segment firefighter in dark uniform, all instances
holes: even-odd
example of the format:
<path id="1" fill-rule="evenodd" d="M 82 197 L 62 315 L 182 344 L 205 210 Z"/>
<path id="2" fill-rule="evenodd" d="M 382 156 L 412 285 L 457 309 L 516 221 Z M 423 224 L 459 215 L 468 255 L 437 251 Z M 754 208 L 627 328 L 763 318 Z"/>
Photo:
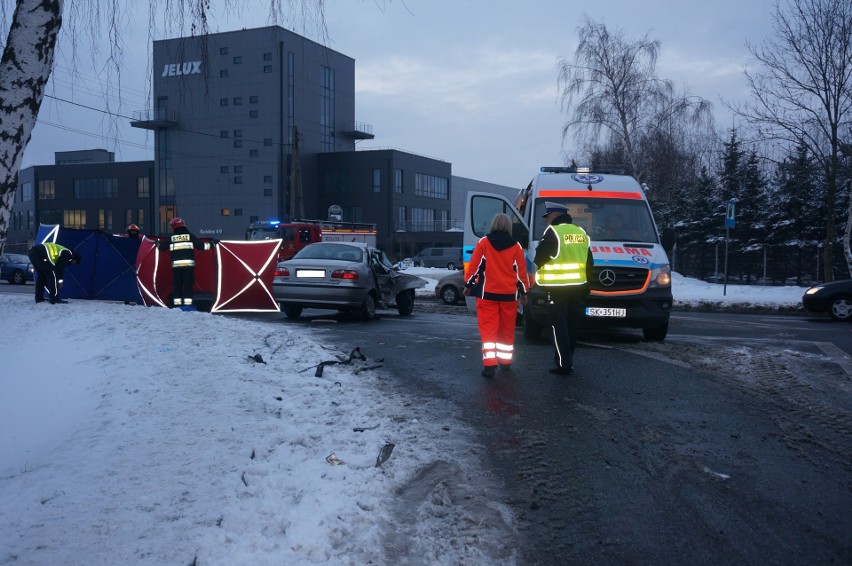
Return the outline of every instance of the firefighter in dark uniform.
<path id="1" fill-rule="evenodd" d="M 548 292 L 548 315 L 551 326 L 554 345 L 554 367 L 548 372 L 559 375 L 570 375 L 573 371 L 573 355 L 584 307 L 583 298 L 589 294 L 587 275 L 594 265 L 588 236 L 582 228 L 573 224 L 573 220 L 566 206 L 553 202 L 546 202 L 544 218 L 549 223 L 538 245 L 534 260 L 538 268 L 535 278 L 536 283 Z"/>
<path id="2" fill-rule="evenodd" d="M 141 238 L 140 231 L 139 227 L 135 224 L 130 224 L 127 228 L 126 234 L 128 238 L 137 239 Z"/>
<path id="3" fill-rule="evenodd" d="M 58 297 L 59 290 L 63 284 L 63 275 L 65 267 L 70 264 L 74 265 L 80 263 L 81 257 L 76 251 L 52 242 L 47 242 L 31 247 L 28 256 L 36 272 L 35 293 L 35 302 L 40 303 L 45 300 L 44 293 L 46 288 L 50 304 L 63 304 L 68 302 Z"/>
<path id="4" fill-rule="evenodd" d="M 173 307 L 177 307 L 183 310 L 195 310 L 193 303 L 193 295 L 195 260 L 195 250 L 210 250 L 217 241 L 213 239 L 213 243 L 199 241 L 186 227 L 185 221 L 179 217 L 175 217 L 170 222 L 173 233 L 159 244 L 159 251 L 169 251 L 171 256 L 173 287 Z"/>

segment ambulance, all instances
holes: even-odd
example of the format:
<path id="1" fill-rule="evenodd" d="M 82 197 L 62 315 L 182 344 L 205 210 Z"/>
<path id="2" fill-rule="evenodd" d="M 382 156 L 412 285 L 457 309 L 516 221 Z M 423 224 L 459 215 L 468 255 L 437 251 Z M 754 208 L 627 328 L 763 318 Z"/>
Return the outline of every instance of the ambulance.
<path id="1" fill-rule="evenodd" d="M 666 338 L 673 300 L 670 265 L 667 253 L 673 243 L 673 233 L 661 237 L 643 188 L 637 180 L 619 170 L 570 167 L 542 167 L 528 186 L 520 191 L 514 204 L 504 195 L 470 191 L 467 197 L 463 254 L 465 262 L 469 262 L 475 244 L 486 235 L 495 214 L 506 213 L 513 221 L 513 237 L 525 248 L 528 269 L 533 273 L 535 250 L 547 225 L 543 217 L 546 201 L 565 204 L 574 224 L 584 228 L 590 239 L 595 267 L 587 274 L 591 292 L 585 299 L 584 327 L 621 327 L 641 329 L 647 341 L 662 341 Z M 527 305 L 518 305 L 525 339 L 535 339 L 549 325 L 547 321 L 548 294 L 545 288 L 535 285 L 529 294 Z M 469 307 L 475 308 L 474 299 L 467 297 Z"/>

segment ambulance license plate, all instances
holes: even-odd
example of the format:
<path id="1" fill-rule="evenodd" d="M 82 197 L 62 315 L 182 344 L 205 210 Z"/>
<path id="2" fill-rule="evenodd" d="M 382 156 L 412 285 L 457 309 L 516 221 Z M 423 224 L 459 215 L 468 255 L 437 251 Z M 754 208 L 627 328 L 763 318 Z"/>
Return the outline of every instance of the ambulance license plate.
<path id="1" fill-rule="evenodd" d="M 587 307 L 585 311 L 587 317 L 615 317 L 622 318 L 626 317 L 626 308 L 611 308 L 591 307 Z"/>

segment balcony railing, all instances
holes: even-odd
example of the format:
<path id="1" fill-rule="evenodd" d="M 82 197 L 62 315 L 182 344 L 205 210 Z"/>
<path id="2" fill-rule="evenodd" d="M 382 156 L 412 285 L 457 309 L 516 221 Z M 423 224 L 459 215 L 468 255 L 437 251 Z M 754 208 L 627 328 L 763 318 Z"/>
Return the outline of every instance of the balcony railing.
<path id="1" fill-rule="evenodd" d="M 342 132 L 344 136 L 357 139 L 374 139 L 372 125 L 355 121 L 357 122 L 345 122 Z"/>
<path id="2" fill-rule="evenodd" d="M 160 108 L 151 110 L 134 111 L 130 125 L 137 128 L 155 130 L 173 127 L 177 125 L 178 120 L 176 111 L 168 108 Z"/>

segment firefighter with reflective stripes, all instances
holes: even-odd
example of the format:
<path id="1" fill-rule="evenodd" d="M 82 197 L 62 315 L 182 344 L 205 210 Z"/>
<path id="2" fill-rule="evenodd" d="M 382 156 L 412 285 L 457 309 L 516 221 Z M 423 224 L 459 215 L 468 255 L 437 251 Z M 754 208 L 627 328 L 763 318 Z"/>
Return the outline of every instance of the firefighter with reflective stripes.
<path id="1" fill-rule="evenodd" d="M 535 282 L 548 291 L 548 316 L 551 327 L 554 346 L 554 367 L 548 372 L 559 375 L 570 375 L 573 371 L 573 355 L 584 307 L 583 298 L 589 294 L 588 274 L 594 265 L 588 236 L 582 228 L 573 224 L 573 220 L 566 206 L 553 202 L 546 202 L 544 217 L 548 224 L 536 250 L 534 262 L 538 268 L 535 275 Z"/>
<path id="2" fill-rule="evenodd" d="M 40 303 L 44 301 L 44 293 L 47 289 L 50 304 L 67 303 L 67 301 L 59 298 L 59 291 L 63 284 L 63 274 L 66 266 L 79 264 L 82 258 L 76 251 L 52 242 L 46 242 L 32 247 L 27 254 L 36 272 L 35 293 L 35 302 Z"/>
<path id="3" fill-rule="evenodd" d="M 187 229 L 185 221 L 179 217 L 175 217 L 169 222 L 173 233 L 159 244 L 159 251 L 170 251 L 171 260 L 173 287 L 172 293 L 173 301 L 173 306 L 185 310 L 195 310 L 193 303 L 193 295 L 195 260 L 195 250 L 210 250 L 217 241 L 203 242 L 197 238 Z"/>
<path id="4" fill-rule="evenodd" d="M 465 294 L 476 297 L 477 317 L 482 346 L 483 366 L 482 374 L 485 378 L 494 376 L 498 365 L 503 369 L 510 369 L 513 358 L 513 349 L 518 303 L 525 303 L 530 283 L 528 276 L 523 248 L 511 237 L 512 221 L 506 214 L 497 214 L 492 220 L 489 233 L 478 242 L 473 251 L 465 275 Z"/>

